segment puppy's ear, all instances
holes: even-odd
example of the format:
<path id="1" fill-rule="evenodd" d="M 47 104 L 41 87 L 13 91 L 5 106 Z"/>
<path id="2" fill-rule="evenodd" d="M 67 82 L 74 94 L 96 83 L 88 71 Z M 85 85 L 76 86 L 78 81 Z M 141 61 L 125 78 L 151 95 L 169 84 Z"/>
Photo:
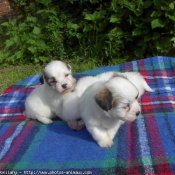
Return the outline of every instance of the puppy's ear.
<path id="1" fill-rule="evenodd" d="M 120 73 L 114 72 L 112 76 L 112 78 L 119 77 L 127 79 L 128 78 Z"/>
<path id="2" fill-rule="evenodd" d="M 41 75 L 40 79 L 39 79 L 41 84 L 44 84 L 44 75 Z"/>
<path id="3" fill-rule="evenodd" d="M 94 98 L 96 102 L 103 110 L 107 111 L 111 109 L 112 107 L 112 103 L 113 99 L 111 91 L 106 87 L 103 87 L 94 97 Z"/>
<path id="4" fill-rule="evenodd" d="M 71 66 L 68 64 L 67 63 L 67 67 L 70 71 L 71 70 Z"/>
<path id="5" fill-rule="evenodd" d="M 44 70 L 43 73 L 43 74 L 41 78 L 40 77 L 40 81 L 43 85 L 46 81 L 49 85 L 48 81 L 49 77 L 49 76 Z"/>

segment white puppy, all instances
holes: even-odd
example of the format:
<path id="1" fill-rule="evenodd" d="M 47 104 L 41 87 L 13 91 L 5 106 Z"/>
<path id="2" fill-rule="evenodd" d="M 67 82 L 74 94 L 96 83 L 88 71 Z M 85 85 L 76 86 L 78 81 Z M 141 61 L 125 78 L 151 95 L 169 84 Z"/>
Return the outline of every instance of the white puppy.
<path id="1" fill-rule="evenodd" d="M 102 81 L 107 81 L 113 77 L 118 76 L 124 76 L 130 80 L 136 86 L 139 91 L 139 97 L 142 95 L 145 90 L 151 92 L 152 90 L 147 84 L 143 77 L 140 73 L 136 72 L 127 72 L 123 73 L 111 72 L 107 72 L 94 76 L 87 76 L 79 79 L 79 81 L 78 81 L 74 91 L 65 94 L 62 99 L 63 101 L 62 109 L 62 113 L 60 114 L 68 124 L 71 129 L 78 130 L 84 127 L 84 123 L 82 120 L 76 121 L 78 120 L 73 120 L 79 118 L 81 119 L 80 108 L 80 98 L 86 89 L 91 85 L 97 82 Z"/>
<path id="2" fill-rule="evenodd" d="M 102 74 L 98 76 L 106 81 L 100 81 L 90 86 L 86 90 L 82 95 L 80 99 L 80 108 L 81 116 L 85 124 L 87 129 L 100 147 L 110 147 L 114 144 L 113 139 L 117 132 L 120 126 L 126 121 L 134 121 L 141 112 L 141 108 L 138 102 L 138 97 L 142 94 L 144 90 L 153 91 L 147 84 L 143 78 L 140 74 L 133 74 L 130 78 L 135 82 L 130 81 L 124 76 L 122 74 L 110 73 L 109 72 L 106 74 Z M 131 78 L 133 75 L 137 77 L 137 79 Z M 108 78 L 112 77 L 111 79 Z M 109 79 L 108 81 L 105 80 Z"/>
<path id="3" fill-rule="evenodd" d="M 36 119 L 41 122 L 45 124 L 49 124 L 53 122 L 51 119 L 57 116 L 68 123 L 69 127 L 72 129 L 78 130 L 85 126 L 83 120 L 78 120 L 80 117 L 79 102 L 79 98 L 86 89 L 89 86 L 95 82 L 100 81 L 97 77 L 90 76 L 84 77 L 79 80 L 75 90 L 75 79 L 72 77 L 70 65 L 60 61 L 53 61 L 46 66 L 43 72 L 43 76 L 41 80 L 44 84 L 37 88 L 33 90 L 26 100 L 25 105 L 25 110 L 23 114 L 28 118 Z"/>
<path id="4" fill-rule="evenodd" d="M 27 98 L 25 104 L 25 108 L 24 115 L 28 118 L 36 119 L 45 124 L 49 124 L 52 123 L 51 117 L 52 118 L 58 115 L 61 119 L 65 120 L 62 114 L 63 98 L 64 94 L 74 91 L 75 85 L 75 79 L 72 77 L 70 65 L 65 63 L 61 61 L 53 61 L 46 65 L 46 66 L 43 73 L 44 83 L 44 84 L 37 88 L 33 90 L 29 96 Z M 67 118 L 66 121 L 68 120 Z"/>
<path id="5" fill-rule="evenodd" d="M 81 129 L 85 126 L 83 121 L 81 120 L 76 121 L 78 120 L 76 119 L 81 119 L 80 112 L 80 103 L 79 101 L 81 96 L 88 87 L 94 83 L 100 81 L 98 77 L 96 76 L 88 76 L 80 78 L 76 85 L 75 90 L 69 93 L 66 93 L 63 97 L 62 114 L 61 114 L 65 121 L 67 121 L 68 125 L 71 129 L 77 130 Z M 74 123 L 73 121 L 74 119 Z M 73 120 L 70 120 L 71 119 Z"/>
<path id="6" fill-rule="evenodd" d="M 144 91 L 153 92 L 153 90 L 149 87 L 147 83 L 143 77 L 139 72 L 126 72 L 122 73 L 110 71 L 108 72 L 107 72 L 97 75 L 97 78 L 100 80 L 108 81 L 111 78 L 116 76 L 120 76 L 120 75 L 125 77 L 135 85 L 139 91 L 139 98 L 142 94 L 143 96 Z"/>
<path id="7" fill-rule="evenodd" d="M 67 122 L 70 128 L 73 129 L 78 130 L 84 127 L 84 122 L 81 120 L 77 121 L 77 119 L 81 118 L 80 113 L 80 102 L 79 100 L 84 91 L 91 85 L 94 83 L 102 80 L 107 81 L 112 77 L 116 76 L 116 72 L 111 72 L 103 73 L 97 76 L 89 76 L 81 78 L 78 82 L 75 89 L 75 80 L 71 74 L 71 69 L 70 65 L 60 61 L 53 61 L 47 65 L 44 70 L 43 73 L 44 84 L 38 88 L 33 90 L 31 94 L 27 98 L 25 104 L 25 108 L 24 115 L 28 118 L 36 119 L 45 124 L 49 124 L 52 123 L 52 118 L 58 116 L 62 119 Z M 141 74 L 134 74 L 135 80 Z"/>

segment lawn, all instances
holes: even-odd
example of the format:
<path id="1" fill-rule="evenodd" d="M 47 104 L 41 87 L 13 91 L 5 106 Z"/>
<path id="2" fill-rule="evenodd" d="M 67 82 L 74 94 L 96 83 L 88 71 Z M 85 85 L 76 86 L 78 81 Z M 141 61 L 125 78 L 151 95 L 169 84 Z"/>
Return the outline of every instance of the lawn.
<path id="1" fill-rule="evenodd" d="M 11 66 L 5 67 L 7 66 L 0 65 L 0 93 L 1 95 L 3 91 L 10 86 L 19 81 L 20 81 L 20 80 L 32 75 L 39 74 L 42 72 L 42 66 L 25 65 L 19 66 Z"/>
<path id="2" fill-rule="evenodd" d="M 2 94 L 4 90 L 12 85 L 17 82 L 32 75 L 38 74 L 42 74 L 42 73 L 44 66 L 45 65 L 37 65 L 32 64 L 28 65 L 8 66 L 0 65 L 0 94 Z M 97 65 L 95 62 L 91 61 L 84 63 L 80 65 L 80 63 L 76 63 L 72 61 L 65 61 L 68 63 L 72 66 L 72 72 L 75 73 L 81 72 L 87 70 L 100 66 L 101 65 Z"/>

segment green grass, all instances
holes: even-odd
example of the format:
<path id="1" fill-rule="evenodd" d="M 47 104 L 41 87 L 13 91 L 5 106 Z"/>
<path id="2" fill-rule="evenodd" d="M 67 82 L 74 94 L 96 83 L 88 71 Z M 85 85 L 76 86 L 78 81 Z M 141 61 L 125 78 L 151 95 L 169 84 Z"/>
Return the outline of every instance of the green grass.
<path id="1" fill-rule="evenodd" d="M 1 95 L 4 90 L 20 80 L 32 75 L 38 74 L 39 72 L 39 75 L 42 71 L 42 66 L 25 65 L 19 66 L 11 66 L 5 67 L 7 66 L 0 65 L 0 93 Z"/>
<path id="2" fill-rule="evenodd" d="M 32 65 L 8 66 L 0 65 L 0 94 L 2 94 L 4 90 L 12 85 L 17 82 L 21 80 L 30 76 L 38 74 L 42 74 L 42 73 L 44 66 L 45 65 L 34 65 L 30 64 Z M 96 67 L 100 66 L 93 61 L 89 61 L 85 63 L 82 64 L 81 62 L 69 61 L 64 61 L 68 63 L 72 66 L 72 70 L 74 74 L 75 73 L 81 72 L 87 70 L 89 70 Z"/>

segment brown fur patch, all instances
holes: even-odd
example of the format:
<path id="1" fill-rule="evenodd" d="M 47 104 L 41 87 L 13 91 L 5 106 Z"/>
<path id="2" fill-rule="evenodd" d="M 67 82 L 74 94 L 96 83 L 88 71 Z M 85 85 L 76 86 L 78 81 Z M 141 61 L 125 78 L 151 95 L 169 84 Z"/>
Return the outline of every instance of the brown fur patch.
<path id="1" fill-rule="evenodd" d="M 111 109 L 112 107 L 112 101 L 113 99 L 111 91 L 107 88 L 105 87 L 103 87 L 94 97 L 94 98 L 96 102 L 103 110 L 107 111 Z"/>

